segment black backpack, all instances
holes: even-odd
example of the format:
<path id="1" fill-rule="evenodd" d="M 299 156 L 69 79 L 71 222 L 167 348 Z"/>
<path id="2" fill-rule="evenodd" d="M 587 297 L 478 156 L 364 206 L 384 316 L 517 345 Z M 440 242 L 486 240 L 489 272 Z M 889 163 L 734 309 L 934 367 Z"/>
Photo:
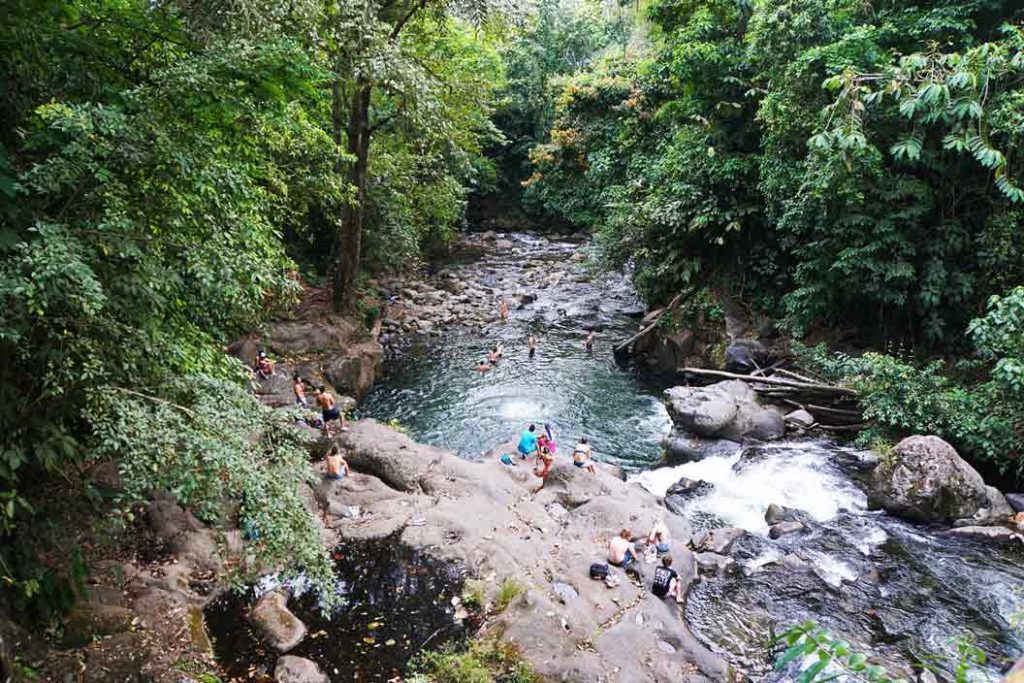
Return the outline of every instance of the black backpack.
<path id="1" fill-rule="evenodd" d="M 598 580 L 602 580 L 608 576 L 609 572 L 609 566 L 604 563 L 593 563 L 590 567 L 590 578 Z"/>

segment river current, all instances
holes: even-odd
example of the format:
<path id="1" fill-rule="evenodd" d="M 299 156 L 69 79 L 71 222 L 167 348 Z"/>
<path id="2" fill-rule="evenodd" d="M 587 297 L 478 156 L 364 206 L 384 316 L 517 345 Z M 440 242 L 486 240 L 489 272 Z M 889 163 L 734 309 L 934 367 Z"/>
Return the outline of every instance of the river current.
<path id="1" fill-rule="evenodd" d="M 615 366 L 610 346 L 636 331 L 639 303 L 621 274 L 593 275 L 578 256 L 582 243 L 532 235 L 515 235 L 513 249 L 474 261 L 444 265 L 441 273 L 491 290 L 497 297 L 528 293 L 537 299 L 512 310 L 508 323 L 499 320 L 411 344 L 387 364 L 387 376 L 361 404 L 361 413 L 382 420 L 397 420 L 416 439 L 451 449 L 470 460 L 514 436 L 525 424 L 551 422 L 563 444 L 587 434 L 597 459 L 621 466 L 633 480 L 660 496 L 682 476 L 712 483 L 711 491 L 687 502 L 683 511 L 695 529 L 737 525 L 750 532 L 732 553 L 737 562 L 731 570 L 704 576 L 690 592 L 685 615 L 698 638 L 752 680 L 790 680 L 791 673 L 772 671 L 772 634 L 811 618 L 911 681 L 927 668 L 941 680 L 954 680 L 957 638 L 972 638 L 989 658 L 977 671 L 978 680 L 996 680 L 1007 664 L 1024 653 L 1024 554 L 1021 550 L 938 536 L 935 530 L 867 510 L 865 497 L 847 465 L 857 457 L 854 449 L 828 442 L 791 440 L 744 449 L 673 468 L 661 467 L 661 441 L 672 425 L 660 397 L 664 385 Z M 810 532 L 769 541 L 763 512 L 773 503 L 804 511 L 811 519 Z M 491 373 L 470 371 L 496 340 L 506 345 L 505 357 Z M 582 347 L 587 328 L 600 328 L 592 353 Z M 526 335 L 537 336 L 540 350 L 532 360 L 526 354 Z"/>

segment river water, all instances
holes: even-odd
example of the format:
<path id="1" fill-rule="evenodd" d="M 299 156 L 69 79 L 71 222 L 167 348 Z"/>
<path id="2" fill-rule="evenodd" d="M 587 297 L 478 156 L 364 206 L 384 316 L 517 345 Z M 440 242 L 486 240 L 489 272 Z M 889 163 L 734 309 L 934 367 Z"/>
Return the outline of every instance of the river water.
<path id="1" fill-rule="evenodd" d="M 735 570 L 702 578 L 691 592 L 685 613 L 697 637 L 753 680 L 789 680 L 789 674 L 772 673 L 772 633 L 811 618 L 899 673 L 912 679 L 922 667 L 933 670 L 940 680 L 952 680 L 957 637 L 972 637 L 990 658 L 979 671 L 979 680 L 996 680 L 1008 662 L 1024 654 L 1024 632 L 1013 623 L 1024 611 L 1024 555 L 1020 550 L 940 537 L 932 530 L 868 510 L 848 463 L 857 459 L 853 449 L 825 442 L 791 441 L 750 448 L 674 468 L 660 468 L 660 442 L 672 425 L 660 398 L 664 386 L 615 366 L 610 345 L 635 331 L 638 302 L 620 274 L 594 276 L 578 257 L 581 243 L 519 234 L 511 251 L 472 262 L 446 265 L 443 274 L 490 288 L 497 295 L 536 294 L 537 300 L 514 310 L 508 323 L 497 321 L 414 344 L 387 367 L 388 376 L 361 405 L 362 414 L 400 422 L 417 439 L 452 449 L 470 460 L 514 435 L 528 422 L 552 423 L 564 444 L 584 434 L 590 437 L 596 459 L 622 466 L 637 483 L 660 495 L 681 476 L 713 483 L 712 491 L 687 503 L 684 512 L 696 529 L 738 525 L 750 532 L 734 552 Z M 771 502 L 807 512 L 811 531 L 770 542 L 763 515 Z M 480 374 L 469 370 L 500 339 L 507 353 L 493 372 Z M 581 348 L 585 327 L 602 329 L 592 353 Z M 528 359 L 524 339 L 532 332 L 541 341 L 537 357 Z"/>

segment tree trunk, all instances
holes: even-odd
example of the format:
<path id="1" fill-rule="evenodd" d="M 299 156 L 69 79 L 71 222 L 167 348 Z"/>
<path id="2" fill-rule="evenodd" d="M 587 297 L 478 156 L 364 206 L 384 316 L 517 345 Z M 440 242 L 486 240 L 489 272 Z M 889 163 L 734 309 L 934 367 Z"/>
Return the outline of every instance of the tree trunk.
<path id="1" fill-rule="evenodd" d="M 365 208 L 370 132 L 369 120 L 372 85 L 361 78 L 355 85 L 348 107 L 348 120 L 345 126 L 347 152 L 353 159 L 343 163 L 339 162 L 339 172 L 344 172 L 347 180 L 355 189 L 354 201 L 346 205 L 343 210 L 336 255 L 336 270 L 333 283 L 333 308 L 340 312 L 350 312 L 355 308 L 357 278 L 359 269 Z M 343 103 L 339 85 L 336 81 L 333 87 L 333 110 L 332 115 L 336 142 L 340 143 L 342 127 Z"/>

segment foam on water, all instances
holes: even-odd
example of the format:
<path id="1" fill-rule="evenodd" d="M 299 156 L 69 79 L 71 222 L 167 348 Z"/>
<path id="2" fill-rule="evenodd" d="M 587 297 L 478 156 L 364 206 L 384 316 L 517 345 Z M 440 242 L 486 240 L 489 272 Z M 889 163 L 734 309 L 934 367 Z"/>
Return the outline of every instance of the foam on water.
<path id="1" fill-rule="evenodd" d="M 632 479 L 659 497 L 664 496 L 668 488 L 682 477 L 709 482 L 715 487 L 706 495 L 691 501 L 688 506 L 717 517 L 729 526 L 741 527 L 753 533 L 767 535 L 768 527 L 763 516 L 770 503 L 804 511 L 817 521 L 827 521 L 843 510 L 860 511 L 866 508 L 866 496 L 833 467 L 827 450 L 813 443 L 762 445 L 756 448 L 770 451 L 767 457 L 744 462 L 744 451 L 738 447 L 734 456 L 713 457 L 675 467 L 661 468 L 637 474 Z"/>

